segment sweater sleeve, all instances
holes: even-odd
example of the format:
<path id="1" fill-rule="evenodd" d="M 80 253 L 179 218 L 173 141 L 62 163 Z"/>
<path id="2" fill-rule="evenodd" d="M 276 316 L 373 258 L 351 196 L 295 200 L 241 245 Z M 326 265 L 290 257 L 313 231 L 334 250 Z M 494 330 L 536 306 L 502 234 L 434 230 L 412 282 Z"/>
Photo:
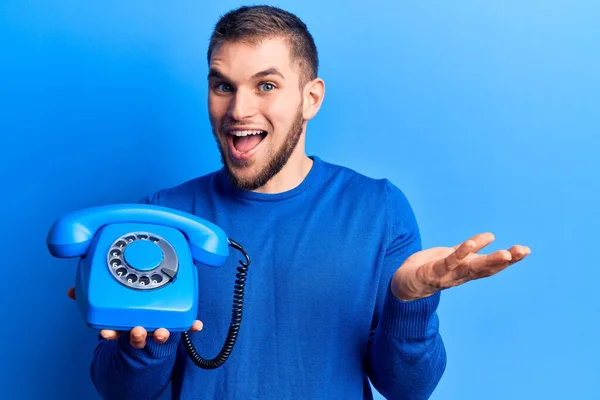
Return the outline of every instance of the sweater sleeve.
<path id="1" fill-rule="evenodd" d="M 378 302 L 375 312 L 369 346 L 368 359 L 368 373 L 373 386 L 387 399 L 427 399 L 437 386 L 446 367 L 446 352 L 439 330 L 439 323 L 436 310 L 440 299 L 439 292 L 427 298 L 405 302 L 394 297 L 390 288 L 391 279 L 394 273 L 408 257 L 422 249 L 419 229 L 412 209 L 403 193 L 387 181 L 389 221 L 389 237 L 380 282 Z"/>
<path id="2" fill-rule="evenodd" d="M 138 349 L 131 346 L 129 332 L 123 332 L 118 339 L 109 340 L 99 337 L 99 342 L 95 349 L 90 367 L 90 373 L 93 384 L 102 398 L 119 400 L 132 399 L 156 399 L 160 397 L 170 382 L 176 359 L 178 346 L 180 342 L 181 334 L 172 331 L 167 342 L 160 344 L 154 341 L 149 333 L 145 348 Z M 157 204 L 159 192 L 137 201 L 142 204 Z"/>
<path id="3" fill-rule="evenodd" d="M 129 333 L 123 333 L 118 339 L 110 340 L 101 338 L 95 350 L 90 369 L 91 379 L 99 394 L 105 399 L 123 400 L 128 399 L 158 399 L 171 380 L 171 375 L 174 368 L 178 344 L 180 340 L 180 334 L 172 333 L 167 341 L 162 344 L 156 343 L 150 336 L 144 348 L 138 349 L 131 346 L 129 340 Z"/>

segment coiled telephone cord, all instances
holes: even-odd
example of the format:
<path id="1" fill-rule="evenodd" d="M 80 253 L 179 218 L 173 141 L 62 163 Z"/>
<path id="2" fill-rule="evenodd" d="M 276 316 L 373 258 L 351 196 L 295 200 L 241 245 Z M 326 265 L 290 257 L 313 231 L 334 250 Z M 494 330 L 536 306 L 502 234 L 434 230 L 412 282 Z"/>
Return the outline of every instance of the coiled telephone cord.
<path id="1" fill-rule="evenodd" d="M 246 261 L 239 260 L 240 265 L 237 269 L 236 279 L 234 289 L 234 296 L 232 310 L 232 316 L 227 336 L 220 352 L 212 359 L 205 359 L 200 356 L 196 350 L 192 342 L 188 332 L 183 332 L 182 336 L 183 342 L 188 354 L 194 363 L 199 367 L 203 369 L 214 369 L 219 367 L 227 360 L 231 353 L 238 336 L 242 320 L 242 313 L 244 292 L 247 273 L 250 262 L 250 258 L 241 245 L 229 238 L 229 245 L 242 253 Z"/>

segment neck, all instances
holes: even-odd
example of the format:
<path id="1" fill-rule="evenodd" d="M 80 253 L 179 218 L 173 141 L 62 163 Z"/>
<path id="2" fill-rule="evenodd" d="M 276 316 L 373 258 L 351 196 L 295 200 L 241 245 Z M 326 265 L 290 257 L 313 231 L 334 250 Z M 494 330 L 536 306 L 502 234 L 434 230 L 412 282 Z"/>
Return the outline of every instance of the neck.
<path id="1" fill-rule="evenodd" d="M 301 184 L 308 174 L 311 169 L 314 161 L 306 155 L 304 148 L 303 143 L 298 143 L 298 145 L 281 171 L 274 176 L 263 186 L 255 190 L 255 192 L 270 194 L 280 193 L 291 190 Z"/>

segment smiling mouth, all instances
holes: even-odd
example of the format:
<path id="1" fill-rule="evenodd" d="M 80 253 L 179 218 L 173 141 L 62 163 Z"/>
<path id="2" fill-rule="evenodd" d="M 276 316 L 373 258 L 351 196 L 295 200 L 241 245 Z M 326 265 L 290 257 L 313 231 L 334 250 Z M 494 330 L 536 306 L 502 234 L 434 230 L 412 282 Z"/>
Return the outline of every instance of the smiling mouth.
<path id="1" fill-rule="evenodd" d="M 233 148 L 238 155 L 242 155 L 248 153 L 257 148 L 257 147 L 267 135 L 267 132 L 263 130 L 230 130 L 228 133 L 228 139 L 231 143 Z"/>

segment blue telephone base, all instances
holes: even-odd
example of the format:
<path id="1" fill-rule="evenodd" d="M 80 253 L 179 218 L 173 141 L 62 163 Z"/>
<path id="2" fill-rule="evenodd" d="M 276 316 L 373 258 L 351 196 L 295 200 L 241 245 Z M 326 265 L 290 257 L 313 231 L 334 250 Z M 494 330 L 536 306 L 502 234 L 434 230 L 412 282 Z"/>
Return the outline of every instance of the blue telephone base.
<path id="1" fill-rule="evenodd" d="M 197 318 L 198 302 L 197 268 L 193 260 L 188 242 L 183 234 L 178 230 L 167 226 L 139 223 L 119 223 L 105 226 L 97 234 L 91 244 L 86 256 L 81 258 L 78 267 L 76 281 L 76 301 L 83 317 L 88 326 L 99 330 L 106 329 L 121 331 L 128 331 L 137 326 L 141 326 L 150 332 L 160 328 L 165 328 L 172 332 L 188 331 Z M 111 246 L 116 239 L 133 232 L 149 232 L 160 237 L 172 246 L 177 256 L 177 274 L 171 282 L 158 288 L 141 290 L 129 287 L 115 279 L 107 264 L 107 255 Z"/>

